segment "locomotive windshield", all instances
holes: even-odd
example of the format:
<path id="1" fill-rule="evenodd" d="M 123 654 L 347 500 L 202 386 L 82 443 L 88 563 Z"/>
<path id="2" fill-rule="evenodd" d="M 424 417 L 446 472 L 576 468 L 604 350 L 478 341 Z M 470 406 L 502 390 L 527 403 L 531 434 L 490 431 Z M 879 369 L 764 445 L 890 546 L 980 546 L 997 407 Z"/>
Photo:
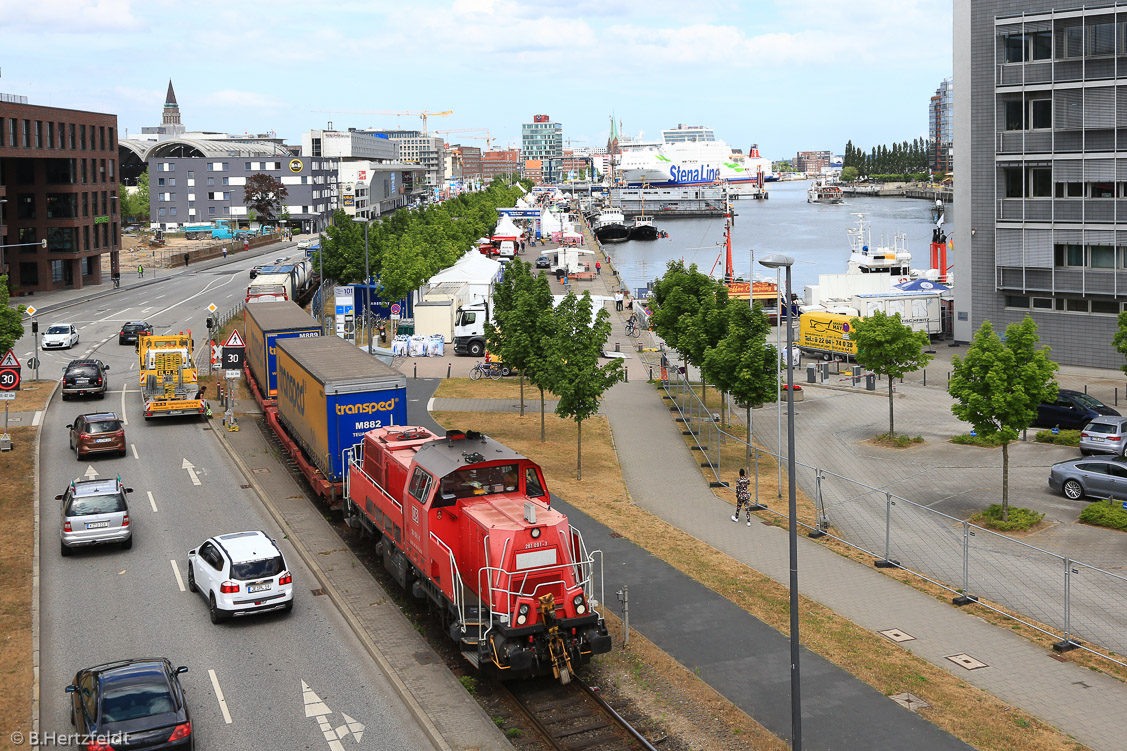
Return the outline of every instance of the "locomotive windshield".
<path id="1" fill-rule="evenodd" d="M 517 464 L 483 467 L 473 467 L 456 470 L 442 478 L 441 487 L 441 494 L 452 494 L 457 498 L 462 498 L 518 491 L 519 484 L 519 473 Z"/>

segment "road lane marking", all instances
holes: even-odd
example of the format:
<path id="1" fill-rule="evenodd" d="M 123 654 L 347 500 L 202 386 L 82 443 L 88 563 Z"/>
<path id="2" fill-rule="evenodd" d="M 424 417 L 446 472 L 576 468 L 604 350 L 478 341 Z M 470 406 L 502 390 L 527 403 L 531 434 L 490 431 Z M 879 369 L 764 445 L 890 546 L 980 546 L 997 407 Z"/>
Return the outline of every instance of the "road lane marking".
<path id="1" fill-rule="evenodd" d="M 433 396 L 432 398 L 428 399 L 427 409 L 428 413 L 432 411 L 433 411 L 434 400 Z"/>
<path id="2" fill-rule="evenodd" d="M 37 410 L 33 416 L 32 426 L 34 427 L 39 425 L 41 421 L 43 414 L 43 410 Z"/>
<path id="3" fill-rule="evenodd" d="M 125 400 L 126 388 L 124 383 L 121 388 L 121 416 L 123 424 L 127 426 L 128 423 Z"/>
<path id="4" fill-rule="evenodd" d="M 124 316 L 125 313 L 133 309 L 132 307 L 128 307 L 124 309 L 117 312 L 117 316 Z"/>
<path id="5" fill-rule="evenodd" d="M 167 294 L 163 295 L 160 295 L 154 298 L 154 300 L 158 300 L 163 298 L 167 296 Z"/>
<path id="6" fill-rule="evenodd" d="M 209 669 L 208 671 L 213 687 L 215 693 L 219 703 L 225 723 L 231 724 L 232 720 L 215 672 L 213 669 Z"/>
<path id="7" fill-rule="evenodd" d="M 139 460 L 139 456 L 136 448 L 134 444 L 130 444 L 131 449 L 134 456 L 134 458 Z"/>
<path id="8" fill-rule="evenodd" d="M 183 461 L 181 468 L 187 470 L 193 484 L 196 486 L 202 485 L 195 471 L 194 465 L 185 458 Z"/>
<path id="9" fill-rule="evenodd" d="M 151 491 L 147 491 L 147 495 L 154 513 L 158 513 L 158 509 L 154 499 L 154 497 Z"/>
<path id="10" fill-rule="evenodd" d="M 186 591 L 181 574 L 179 570 L 178 565 L 176 560 L 170 560 L 178 587 L 181 592 L 185 592 Z"/>
<path id="11" fill-rule="evenodd" d="M 91 480 L 96 478 L 99 476 L 97 472 L 92 465 L 88 465 L 88 467 L 84 475 L 86 479 Z"/>

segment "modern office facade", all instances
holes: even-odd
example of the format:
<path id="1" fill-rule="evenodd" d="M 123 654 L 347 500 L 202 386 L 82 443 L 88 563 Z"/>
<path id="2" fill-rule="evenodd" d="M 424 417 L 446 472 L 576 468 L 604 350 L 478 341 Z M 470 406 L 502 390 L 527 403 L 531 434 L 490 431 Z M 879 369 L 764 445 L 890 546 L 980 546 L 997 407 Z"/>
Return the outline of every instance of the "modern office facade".
<path id="1" fill-rule="evenodd" d="M 9 287 L 17 294 L 102 283 L 102 256 L 109 254 L 111 272 L 118 268 L 121 241 L 117 175 L 118 145 L 116 115 L 31 105 L 15 97 L 0 97 L 0 270 L 9 274 Z"/>
<path id="2" fill-rule="evenodd" d="M 522 140 L 521 145 L 521 154 L 523 160 L 538 160 L 542 162 L 542 174 L 545 181 L 557 180 L 563 153 L 562 123 L 552 121 L 548 115 L 535 115 L 532 123 L 523 123 L 521 127 Z"/>
<path id="3" fill-rule="evenodd" d="M 953 129 L 953 78 L 948 78 L 943 80 L 933 96 L 929 99 L 929 140 L 931 141 L 930 168 L 933 173 L 949 173 L 953 172 L 952 153 Z"/>
<path id="4" fill-rule="evenodd" d="M 400 149 L 398 159 L 402 162 L 421 165 L 426 170 L 425 187 L 436 190 L 443 186 L 445 177 L 444 139 L 438 136 L 432 136 L 413 130 L 373 130 L 364 132 L 387 138 L 396 143 Z"/>
<path id="5" fill-rule="evenodd" d="M 399 144 L 385 136 L 379 136 L 368 132 L 350 129 L 346 131 L 320 130 L 311 130 L 304 133 L 302 137 L 301 156 L 318 158 L 325 157 L 338 159 L 351 158 L 389 162 L 398 160 L 400 151 Z"/>
<path id="6" fill-rule="evenodd" d="M 1052 348 L 1052 358 L 1061 363 L 1118 368 L 1124 361 L 1111 345 L 1119 314 L 1127 304 L 1127 86 L 1117 85 L 1127 74 L 1127 3 L 1089 7 L 1052 0 L 955 0 L 955 83 L 960 95 L 955 101 L 955 211 L 954 258 L 956 339 L 967 341 L 987 319 L 998 332 L 1029 315 L 1038 323 L 1041 341 Z"/>

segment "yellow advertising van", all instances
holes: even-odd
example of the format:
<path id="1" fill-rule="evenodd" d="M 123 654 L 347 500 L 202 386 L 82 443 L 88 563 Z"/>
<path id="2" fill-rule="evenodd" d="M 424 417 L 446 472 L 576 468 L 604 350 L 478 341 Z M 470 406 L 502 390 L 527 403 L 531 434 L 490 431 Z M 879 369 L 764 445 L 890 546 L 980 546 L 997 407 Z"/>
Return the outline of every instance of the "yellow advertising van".
<path id="1" fill-rule="evenodd" d="M 807 312 L 800 315 L 798 346 L 802 351 L 851 358 L 857 355 L 856 343 L 850 339 L 851 320 L 854 316 L 822 312 Z"/>

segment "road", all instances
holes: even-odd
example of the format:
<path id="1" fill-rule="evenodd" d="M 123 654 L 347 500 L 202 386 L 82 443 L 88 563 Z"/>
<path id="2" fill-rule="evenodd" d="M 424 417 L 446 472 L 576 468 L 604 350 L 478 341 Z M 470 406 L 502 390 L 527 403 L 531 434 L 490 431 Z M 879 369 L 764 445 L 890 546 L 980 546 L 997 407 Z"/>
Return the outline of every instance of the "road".
<path id="1" fill-rule="evenodd" d="M 281 254 L 275 249 L 264 257 L 244 259 L 217 269 L 186 270 L 171 281 L 101 297 L 40 318 L 40 330 L 53 323 L 74 322 L 82 340 L 72 351 L 40 353 L 42 378 L 58 374 L 69 359 L 93 355 L 110 365 L 111 392 L 102 400 L 52 402 L 43 421 L 41 453 L 41 730 L 68 732 L 69 697 L 62 691 L 79 668 L 121 658 L 163 656 L 190 669 L 183 679 L 199 748 L 246 749 L 281 748 L 306 749 L 427 749 L 432 747 L 328 598 L 313 595 L 316 582 L 200 419 L 182 417 L 145 422 L 140 406 L 133 346 L 117 345 L 118 326 L 128 320 L 149 320 L 158 334 L 193 329 L 198 347 L 205 344 L 204 323 L 209 302 L 224 310 L 242 300 L 250 266 Z M 186 552 L 212 535 L 257 528 L 276 538 L 294 575 L 295 605 L 292 614 L 268 614 L 211 625 L 203 598 L 186 591 Z M 90 473 L 103 477 L 119 476 L 136 491 L 129 498 L 135 541 L 131 551 L 110 548 L 78 552 L 64 560 L 59 554 L 59 503 L 54 498 L 73 479 Z M 67 425 L 77 414 L 111 409 L 126 418 L 127 457 L 77 460 L 68 447 Z M 323 733 L 317 715 L 325 717 L 334 735 Z"/>

